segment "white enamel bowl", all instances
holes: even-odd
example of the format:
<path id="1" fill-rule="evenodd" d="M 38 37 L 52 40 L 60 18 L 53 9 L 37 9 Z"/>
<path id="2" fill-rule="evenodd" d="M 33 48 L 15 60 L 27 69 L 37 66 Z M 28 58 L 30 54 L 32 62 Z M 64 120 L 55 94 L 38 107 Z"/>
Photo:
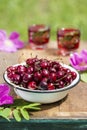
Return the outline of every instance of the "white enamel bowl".
<path id="1" fill-rule="evenodd" d="M 76 72 L 77 76 L 75 80 L 73 80 L 71 84 L 63 88 L 52 90 L 31 90 L 18 86 L 20 85 L 16 85 L 12 83 L 11 83 L 7 76 L 7 71 L 5 71 L 4 75 L 4 79 L 8 84 L 14 88 L 15 93 L 23 99 L 30 102 L 36 102 L 41 103 L 43 104 L 56 102 L 64 98 L 68 93 L 70 89 L 74 87 L 78 84 L 80 80 L 80 76 L 78 72 L 73 68 L 70 66 L 63 64 L 64 67 L 68 68 L 72 71 Z M 20 65 L 18 64 L 14 66 Z"/>

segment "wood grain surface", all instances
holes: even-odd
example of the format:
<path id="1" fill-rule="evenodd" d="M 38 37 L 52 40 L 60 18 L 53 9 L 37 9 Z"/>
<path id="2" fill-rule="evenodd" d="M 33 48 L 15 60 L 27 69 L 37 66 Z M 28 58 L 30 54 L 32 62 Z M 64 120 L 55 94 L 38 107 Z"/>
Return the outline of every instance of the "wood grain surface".
<path id="1" fill-rule="evenodd" d="M 58 102 L 50 104 L 47 104 L 41 105 L 41 111 L 36 111 L 32 112 L 31 118 L 34 119 L 54 119 L 76 118 L 87 118 L 87 83 L 84 83 L 80 81 L 80 83 L 70 90 L 68 94 L 65 98 Z M 20 50 L 15 53 L 12 53 L 0 52 L 0 83 L 4 83 L 5 82 L 3 78 L 3 74 L 7 67 L 11 65 L 25 61 L 28 58 L 32 56 L 36 56 L 37 55 L 39 57 L 58 60 L 65 63 L 65 64 L 69 64 L 69 56 L 63 57 L 58 55 L 57 52 L 58 51 L 57 47 L 57 43 L 55 42 L 50 42 L 47 49 L 45 50 L 31 50 L 29 47 L 29 45 L 26 45 L 24 49 Z M 87 49 L 87 43 L 85 42 L 81 42 L 78 51 L 79 52 L 83 49 Z M 17 97 L 12 89 L 11 90 L 11 94 Z"/>

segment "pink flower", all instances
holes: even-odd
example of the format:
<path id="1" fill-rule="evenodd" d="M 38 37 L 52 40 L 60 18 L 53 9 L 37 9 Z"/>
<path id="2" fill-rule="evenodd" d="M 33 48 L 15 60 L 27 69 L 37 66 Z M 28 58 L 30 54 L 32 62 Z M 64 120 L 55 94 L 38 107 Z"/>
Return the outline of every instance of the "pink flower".
<path id="1" fill-rule="evenodd" d="M 8 38 L 5 30 L 0 30 L 0 51 L 14 52 L 18 50 L 17 49 L 23 48 L 24 47 L 24 43 L 20 40 L 19 41 L 19 37 L 20 35 L 16 32 L 12 32 Z"/>
<path id="2" fill-rule="evenodd" d="M 6 104 L 12 104 L 13 102 L 13 97 L 12 97 L 8 94 L 10 93 L 10 89 L 8 85 L 6 84 L 0 84 L 0 106 Z"/>
<path id="3" fill-rule="evenodd" d="M 70 57 L 70 64 L 76 69 L 80 71 L 84 71 L 87 70 L 87 50 L 82 50 L 80 54 L 76 53 L 73 53 Z"/>

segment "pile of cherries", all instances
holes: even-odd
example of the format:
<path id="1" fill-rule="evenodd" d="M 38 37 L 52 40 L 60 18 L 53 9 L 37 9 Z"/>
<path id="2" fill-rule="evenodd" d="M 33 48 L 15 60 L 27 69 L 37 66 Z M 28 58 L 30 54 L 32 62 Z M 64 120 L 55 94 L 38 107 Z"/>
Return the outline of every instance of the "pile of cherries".
<path id="1" fill-rule="evenodd" d="M 55 61 L 44 59 L 40 59 L 36 57 L 32 58 L 30 58 L 26 60 L 25 65 L 23 65 L 11 66 L 7 68 L 7 76 L 11 82 L 22 87 L 29 89 L 36 90 L 50 90 L 59 89 L 64 87 L 70 84 L 71 84 L 71 83 L 77 76 L 77 74 L 69 69 L 64 67 L 57 61 Z"/>

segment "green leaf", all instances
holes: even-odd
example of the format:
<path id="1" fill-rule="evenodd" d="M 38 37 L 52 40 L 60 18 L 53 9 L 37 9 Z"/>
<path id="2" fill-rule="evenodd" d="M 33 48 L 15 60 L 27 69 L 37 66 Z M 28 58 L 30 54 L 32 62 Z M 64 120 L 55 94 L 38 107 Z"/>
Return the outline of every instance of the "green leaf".
<path id="1" fill-rule="evenodd" d="M 37 107 L 30 107 L 30 109 L 35 110 L 41 110 L 41 108 Z"/>
<path id="2" fill-rule="evenodd" d="M 4 107 L 0 107 L 0 110 L 4 109 Z"/>
<path id="3" fill-rule="evenodd" d="M 6 119 L 9 120 L 10 112 L 11 114 L 11 109 L 9 108 L 5 108 L 1 110 L 0 111 L 0 116 L 1 116 Z"/>
<path id="4" fill-rule="evenodd" d="M 2 114 L 3 110 L 4 109 L 1 109 L 0 112 L 0 116 L 4 115 Z"/>
<path id="5" fill-rule="evenodd" d="M 81 79 L 82 81 L 87 83 L 87 71 L 86 71 L 82 73 L 81 74 Z"/>
<path id="6" fill-rule="evenodd" d="M 34 103 L 21 107 L 24 109 L 31 109 L 35 110 L 39 110 L 41 109 L 37 106 L 41 104 L 40 103 Z"/>
<path id="7" fill-rule="evenodd" d="M 23 109 L 20 109 L 22 116 L 27 120 L 29 120 L 29 112 L 28 114 L 27 110 L 22 108 Z"/>
<path id="8" fill-rule="evenodd" d="M 13 111 L 13 115 L 17 122 L 18 120 L 18 122 L 22 120 L 21 119 L 20 111 L 18 109 L 14 109 Z"/>
<path id="9" fill-rule="evenodd" d="M 3 109 L 3 113 L 5 117 L 6 115 L 8 118 L 9 114 L 10 116 L 11 110 L 10 108 L 7 108 Z"/>

